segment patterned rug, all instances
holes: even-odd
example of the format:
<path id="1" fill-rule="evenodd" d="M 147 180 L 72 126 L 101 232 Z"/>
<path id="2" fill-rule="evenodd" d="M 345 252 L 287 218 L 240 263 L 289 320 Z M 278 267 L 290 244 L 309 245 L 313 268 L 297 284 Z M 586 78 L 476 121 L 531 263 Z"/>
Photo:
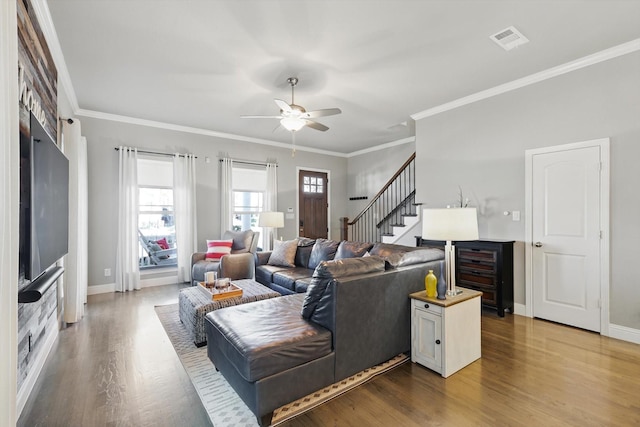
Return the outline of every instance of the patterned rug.
<path id="1" fill-rule="evenodd" d="M 206 346 L 197 348 L 190 339 L 186 330 L 179 319 L 178 304 L 172 304 L 163 306 L 156 306 L 155 310 L 166 332 L 195 388 L 212 423 L 216 427 L 227 426 L 239 426 L 254 427 L 258 426 L 255 416 L 244 403 L 220 373 L 216 371 L 207 354 Z M 375 376 L 394 368 L 409 360 L 408 355 L 401 354 L 388 361 L 363 371 L 317 392 L 277 409 L 274 413 L 272 424 L 274 426 L 312 409 L 362 384 Z"/>

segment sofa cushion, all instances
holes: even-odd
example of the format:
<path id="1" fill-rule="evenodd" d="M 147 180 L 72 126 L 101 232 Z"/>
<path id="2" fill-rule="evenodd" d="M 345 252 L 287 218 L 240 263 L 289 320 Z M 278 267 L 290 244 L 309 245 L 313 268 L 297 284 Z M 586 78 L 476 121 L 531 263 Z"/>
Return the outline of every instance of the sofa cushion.
<path id="1" fill-rule="evenodd" d="M 223 239 L 230 239 L 233 241 L 231 251 L 232 249 L 232 253 L 242 253 L 249 252 L 250 250 L 254 235 L 254 231 L 250 230 L 240 231 L 234 231 L 228 230 L 223 234 Z"/>
<path id="2" fill-rule="evenodd" d="M 309 261 L 307 266 L 311 269 L 315 269 L 322 261 L 326 261 L 333 260 L 337 249 L 340 242 L 319 238 L 318 238 L 315 243 L 312 250 Z"/>
<path id="3" fill-rule="evenodd" d="M 207 240 L 207 251 L 205 257 L 206 259 L 219 261 L 221 257 L 230 253 L 232 248 L 233 240 L 231 239 L 225 239 L 223 240 Z"/>
<path id="4" fill-rule="evenodd" d="M 368 242 L 362 242 L 342 241 L 339 245 L 336 252 L 334 259 L 342 259 L 347 258 L 362 257 L 366 252 L 372 248 L 373 244 Z"/>
<path id="5" fill-rule="evenodd" d="M 299 279 L 312 277 L 314 271 L 303 267 L 295 267 L 293 268 L 289 268 L 274 272 L 272 276 L 272 283 L 276 284 L 292 291 L 295 291 L 295 282 Z"/>
<path id="6" fill-rule="evenodd" d="M 388 268 L 394 268 L 421 263 L 442 259 L 444 258 L 444 251 L 436 248 L 419 248 L 392 244 L 376 243 L 369 251 L 371 255 L 379 256 L 385 260 Z"/>
<path id="7" fill-rule="evenodd" d="M 205 260 L 201 260 L 194 263 L 192 267 L 192 281 L 204 282 L 205 277 L 205 273 L 211 271 L 218 272 L 220 263 L 219 261 Z"/>
<path id="8" fill-rule="evenodd" d="M 381 258 L 377 256 L 368 256 L 370 257 L 349 258 L 345 259 L 321 262 L 314 272 L 312 280 L 307 289 L 301 312 L 302 316 L 306 319 L 314 320 L 314 315 L 316 311 L 330 312 L 329 307 L 322 307 L 323 304 L 329 303 L 329 301 L 322 301 L 326 290 L 329 283 L 336 278 L 358 275 L 377 272 L 383 272 L 385 269 L 385 261 Z"/>
<path id="9" fill-rule="evenodd" d="M 295 266 L 299 267 L 303 267 L 307 268 L 312 250 L 316 240 L 303 237 L 298 237 L 298 245 L 294 262 Z"/>
<path id="10" fill-rule="evenodd" d="M 307 321 L 300 316 L 300 307 L 305 295 L 295 294 L 287 296 L 230 307 L 207 314 L 207 319 L 219 333 L 214 343 L 227 358 L 241 376 L 248 382 L 253 382 L 330 354 L 332 350 L 332 335 L 330 331 L 312 322 Z"/>
<path id="11" fill-rule="evenodd" d="M 303 277 L 305 278 L 300 278 L 296 279 L 294 287 L 294 291 L 298 293 L 306 293 L 309 285 L 310 285 L 313 279 L 312 277 Z"/>
<path id="12" fill-rule="evenodd" d="M 260 265 L 255 267 L 255 280 L 264 285 L 268 286 L 272 283 L 273 275 L 276 271 L 286 270 L 286 268 L 279 266 L 264 265 Z"/>
<path id="13" fill-rule="evenodd" d="M 268 263 L 270 265 L 286 267 L 294 267 L 295 256 L 297 248 L 297 239 L 286 241 L 274 241 L 274 248 L 270 256 Z"/>

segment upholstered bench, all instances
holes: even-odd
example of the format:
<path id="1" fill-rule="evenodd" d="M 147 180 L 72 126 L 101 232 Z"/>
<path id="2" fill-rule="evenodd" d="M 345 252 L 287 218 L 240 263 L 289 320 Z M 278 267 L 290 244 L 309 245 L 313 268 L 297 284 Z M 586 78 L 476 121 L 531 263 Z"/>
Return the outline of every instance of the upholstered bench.
<path id="1" fill-rule="evenodd" d="M 181 321 L 191 336 L 196 346 L 200 347 L 206 345 L 207 341 L 204 327 L 205 315 L 210 312 L 218 309 L 281 296 L 279 293 L 258 283 L 251 279 L 232 280 L 232 283 L 243 289 L 243 297 L 231 298 L 222 300 L 214 301 L 199 289 L 196 286 L 187 288 L 181 290 L 179 296 L 179 316 Z"/>

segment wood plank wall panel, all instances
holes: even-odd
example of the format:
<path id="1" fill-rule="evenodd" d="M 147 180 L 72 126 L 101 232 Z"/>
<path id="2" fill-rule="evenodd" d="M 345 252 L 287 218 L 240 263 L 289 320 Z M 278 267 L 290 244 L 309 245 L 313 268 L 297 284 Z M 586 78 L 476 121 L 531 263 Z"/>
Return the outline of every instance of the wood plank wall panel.
<path id="1" fill-rule="evenodd" d="M 57 70 L 32 6 L 31 0 L 17 0 L 18 48 L 18 59 L 23 68 L 26 88 L 30 90 L 44 112 L 45 121 L 44 128 L 57 142 Z M 52 328 L 58 328 L 57 316 L 57 287 L 53 285 L 37 303 L 19 304 L 18 311 L 18 377 L 17 386 L 20 391 L 34 364 L 41 354 L 44 341 L 52 332 Z M 25 136 L 28 142 L 30 136 L 30 111 L 21 100 L 16 100 L 19 104 L 21 141 Z M 30 282 L 24 278 L 24 271 L 20 271 L 18 282 L 19 291 Z M 28 185 L 29 181 L 21 172 L 21 182 Z M 20 140 L 14 143 L 21 144 Z"/>

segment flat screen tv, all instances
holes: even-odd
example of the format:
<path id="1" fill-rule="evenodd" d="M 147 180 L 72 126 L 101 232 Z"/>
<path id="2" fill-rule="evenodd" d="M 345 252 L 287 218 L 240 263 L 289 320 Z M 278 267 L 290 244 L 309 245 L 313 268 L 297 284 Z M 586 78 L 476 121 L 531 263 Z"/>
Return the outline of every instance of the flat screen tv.
<path id="1" fill-rule="evenodd" d="M 21 219 L 23 223 L 21 229 L 21 266 L 24 270 L 25 278 L 32 281 L 37 278 L 68 252 L 68 238 L 69 162 L 32 113 L 30 123 L 30 137 L 28 146 L 21 147 L 22 157 L 21 167 L 26 167 L 30 171 L 22 171 L 21 176 L 23 188 L 21 194 L 21 206 Z"/>

